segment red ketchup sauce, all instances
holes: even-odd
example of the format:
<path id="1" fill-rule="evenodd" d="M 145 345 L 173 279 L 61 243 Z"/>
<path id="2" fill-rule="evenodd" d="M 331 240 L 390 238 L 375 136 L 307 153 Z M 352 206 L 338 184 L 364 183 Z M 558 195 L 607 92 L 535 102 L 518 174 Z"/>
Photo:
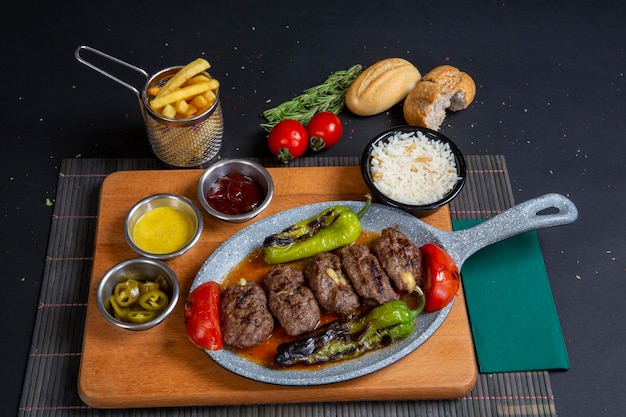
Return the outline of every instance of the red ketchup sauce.
<path id="1" fill-rule="evenodd" d="M 262 203 L 264 196 L 263 192 L 260 186 L 250 177 L 239 173 L 230 173 L 226 175 L 218 178 L 210 187 L 206 195 L 206 199 L 209 205 L 214 209 L 222 213 L 232 215 L 238 215 L 250 212 Z"/>

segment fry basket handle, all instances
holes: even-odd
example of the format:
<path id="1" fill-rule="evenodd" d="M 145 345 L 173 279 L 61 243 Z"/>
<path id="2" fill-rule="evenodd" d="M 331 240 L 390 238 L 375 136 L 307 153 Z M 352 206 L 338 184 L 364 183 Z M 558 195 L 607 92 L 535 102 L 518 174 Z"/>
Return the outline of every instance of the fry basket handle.
<path id="1" fill-rule="evenodd" d="M 81 45 L 76 50 L 74 55 L 78 61 L 103 75 L 133 91 L 138 98 L 140 106 L 143 111 L 143 104 L 141 100 L 141 95 L 138 89 L 126 82 L 105 71 L 81 56 L 81 52 L 88 51 L 105 58 L 115 63 L 116 63 L 140 73 L 147 79 L 149 78 L 149 74 L 143 69 L 128 63 L 89 46 Z"/>

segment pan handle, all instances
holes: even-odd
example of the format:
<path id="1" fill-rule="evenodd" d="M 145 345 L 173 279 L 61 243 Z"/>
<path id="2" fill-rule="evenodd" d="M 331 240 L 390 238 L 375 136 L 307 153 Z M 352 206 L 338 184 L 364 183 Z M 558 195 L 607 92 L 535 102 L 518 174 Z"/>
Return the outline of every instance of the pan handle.
<path id="1" fill-rule="evenodd" d="M 572 201 L 559 194 L 551 193 L 521 203 L 499 214 L 472 228 L 459 231 L 444 233 L 441 237 L 442 243 L 456 261 L 459 267 L 474 253 L 487 246 L 505 239 L 529 231 L 549 227 L 568 224 L 574 222 L 578 217 L 578 210 Z"/>

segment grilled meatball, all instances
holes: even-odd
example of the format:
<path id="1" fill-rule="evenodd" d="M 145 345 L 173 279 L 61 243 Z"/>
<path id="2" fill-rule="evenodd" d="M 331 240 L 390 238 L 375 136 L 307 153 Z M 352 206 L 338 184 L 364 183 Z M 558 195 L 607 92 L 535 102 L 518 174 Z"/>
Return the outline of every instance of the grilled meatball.
<path id="1" fill-rule="evenodd" d="M 355 290 L 363 299 L 364 305 L 381 305 L 392 300 L 398 299 L 399 295 L 395 292 L 391 285 L 389 278 L 382 268 L 378 260 L 370 251 L 368 247 L 354 243 L 343 247 L 339 251 L 343 266 Z"/>
<path id="2" fill-rule="evenodd" d="M 305 279 L 302 271 L 287 264 L 278 264 L 271 269 L 266 276 L 264 281 L 268 296 L 270 311 L 289 335 L 296 336 L 314 329 L 317 325 L 321 317 L 320 309 L 312 291 L 305 284 Z"/>
<path id="3" fill-rule="evenodd" d="M 258 345 L 272 333 L 274 326 L 274 319 L 268 309 L 266 296 L 262 288 L 254 282 L 244 280 L 239 284 L 230 285 L 225 289 L 221 303 L 221 311 L 223 338 L 224 342 L 232 346 L 247 347 Z"/>
<path id="4" fill-rule="evenodd" d="M 313 291 L 321 307 L 331 313 L 348 314 L 353 312 L 359 307 L 360 303 L 358 296 L 354 291 L 350 283 L 346 278 L 342 270 L 341 261 L 339 257 L 328 252 L 324 252 L 317 255 L 307 262 L 304 272 L 310 287 Z"/>
<path id="5" fill-rule="evenodd" d="M 422 286 L 422 278 L 421 253 L 418 247 L 402 233 L 395 228 L 391 227 L 383 229 L 381 237 L 375 240 L 372 245 L 374 251 L 381 265 L 392 281 L 396 289 L 401 291 L 412 292 L 416 285 Z"/>

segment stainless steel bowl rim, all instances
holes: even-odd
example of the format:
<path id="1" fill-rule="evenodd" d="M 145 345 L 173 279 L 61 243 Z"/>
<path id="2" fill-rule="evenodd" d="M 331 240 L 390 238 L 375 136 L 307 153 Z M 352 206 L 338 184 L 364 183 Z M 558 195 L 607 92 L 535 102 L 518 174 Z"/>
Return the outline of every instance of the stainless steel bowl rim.
<path id="1" fill-rule="evenodd" d="M 270 173 L 265 167 L 255 162 L 243 159 L 238 159 L 223 159 L 213 164 L 206 169 L 199 179 L 197 189 L 197 197 L 204 209 L 211 215 L 221 220 L 237 223 L 248 221 L 255 217 L 268 207 L 273 197 L 274 189 L 274 183 Z M 212 184 L 207 184 L 209 178 L 217 171 L 219 176 L 234 171 L 222 172 L 219 170 L 230 165 L 237 165 L 246 167 L 261 174 L 266 184 L 258 184 L 264 189 L 265 195 L 265 199 L 260 205 L 250 212 L 239 215 L 230 215 L 222 213 L 216 210 L 207 203 L 205 194 L 206 190 L 205 183 L 208 187 Z"/>
<path id="2" fill-rule="evenodd" d="M 134 204 L 127 214 L 125 218 L 123 227 L 124 237 L 128 245 L 136 252 L 140 255 L 149 258 L 165 260 L 177 257 L 183 254 L 196 244 L 200 238 L 204 226 L 202 213 L 198 207 L 189 199 L 181 195 L 170 193 L 160 193 L 146 197 Z M 183 205 L 188 207 L 193 215 L 196 225 L 196 230 L 193 237 L 188 241 L 186 245 L 176 251 L 163 254 L 155 254 L 144 250 L 136 245 L 131 236 L 130 230 L 131 226 L 130 222 L 136 212 L 145 206 L 160 200 L 173 201 L 177 201 Z M 158 207 L 172 207 L 172 205 L 164 205 Z"/>
<path id="3" fill-rule="evenodd" d="M 180 296 L 180 285 L 176 273 L 166 264 L 160 260 L 142 257 L 143 258 L 133 258 L 120 262 L 109 269 L 102 277 L 96 289 L 96 303 L 99 310 L 106 320 L 112 324 L 124 329 L 131 330 L 145 330 L 154 327 L 163 321 L 174 309 Z M 105 296 L 110 296 L 113 292 L 105 294 L 108 281 L 127 268 L 143 264 L 162 271 L 168 277 L 172 285 L 172 291 L 167 308 L 151 321 L 144 323 L 129 323 L 115 319 L 106 309 L 103 302 Z"/>

